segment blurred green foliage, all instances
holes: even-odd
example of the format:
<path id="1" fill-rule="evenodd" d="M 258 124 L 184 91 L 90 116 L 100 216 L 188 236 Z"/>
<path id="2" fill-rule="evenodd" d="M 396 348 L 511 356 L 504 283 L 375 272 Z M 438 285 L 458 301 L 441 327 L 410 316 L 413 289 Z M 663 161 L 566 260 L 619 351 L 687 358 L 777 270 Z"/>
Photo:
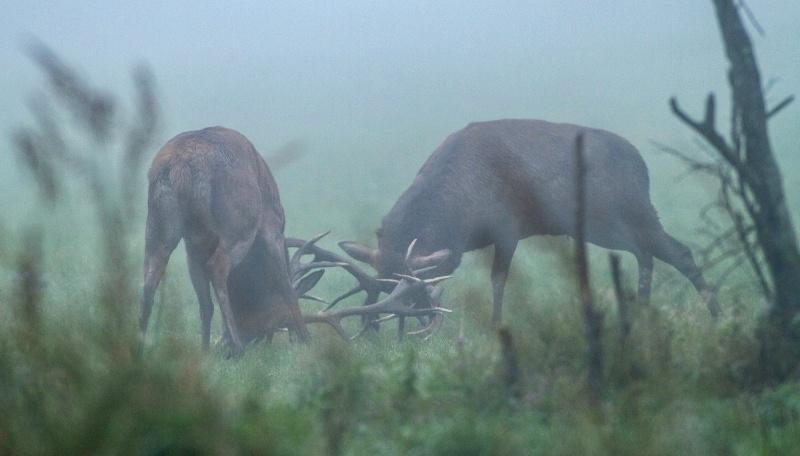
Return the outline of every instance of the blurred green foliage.
<path id="1" fill-rule="evenodd" d="M 797 446 L 800 427 L 800 389 L 795 382 L 759 392 L 747 386 L 758 348 L 753 335 L 753 304 L 737 312 L 726 305 L 727 315 L 716 325 L 692 293 L 661 291 L 650 308 L 637 307 L 626 357 L 619 356 L 613 300 L 597 297 L 606 313 L 607 388 L 601 421 L 586 405 L 583 327 L 576 297 L 567 291 L 530 293 L 516 279 L 507 319 L 521 370 L 519 396 L 505 394 L 500 346 L 495 333 L 488 325 L 488 293 L 479 286 L 486 274 L 478 264 L 467 265 L 448 290 L 448 302 L 456 311 L 433 339 L 397 341 L 392 327 L 348 345 L 327 328 L 314 327 L 311 345 L 295 345 L 279 335 L 273 344 L 251 346 L 241 360 L 229 361 L 220 352 L 200 353 L 195 299 L 177 261 L 160 297 L 161 312 L 142 360 L 125 349 L 135 346 L 135 308 L 123 309 L 132 330 L 110 334 L 94 290 L 49 286 L 81 275 L 69 262 L 52 269 L 40 269 L 42 299 L 34 311 L 23 306 L 22 277 L 4 275 L 5 307 L 0 341 L 0 451 L 5 454 L 90 453 L 170 454 L 174 453 L 265 454 L 791 454 Z M 559 279 L 555 273 L 533 275 L 534 284 Z M 20 258 L 3 258 L 5 268 L 17 268 Z M 331 278 L 329 287 L 344 288 L 344 279 Z M 463 347 L 458 341 L 463 323 Z M 739 303 L 748 297 L 737 292 Z"/>
<path id="2" fill-rule="evenodd" d="M 158 293 L 155 315 L 143 357 L 134 356 L 143 219 L 143 195 L 104 200 L 104 211 L 97 211 L 80 179 L 65 177 L 56 202 L 24 222 L 0 224 L 0 386 L 0 454 L 344 454 L 348 455 L 631 454 L 794 454 L 800 442 L 800 386 L 793 381 L 765 391 L 752 388 L 758 350 L 753 327 L 764 306 L 746 274 L 732 275 L 719 292 L 725 316 L 713 322 L 698 297 L 678 275 L 659 265 L 651 306 L 633 306 L 633 328 L 624 348 L 619 345 L 616 309 L 604 251 L 591 249 L 594 295 L 605 316 L 606 389 L 599 412 L 588 407 L 585 384 L 585 337 L 565 240 L 539 239 L 526 240 L 515 261 L 507 294 L 505 318 L 518 368 L 513 394 L 509 394 L 497 332 L 489 326 L 489 290 L 485 254 L 469 254 L 447 289 L 443 303 L 454 309 L 441 331 L 429 340 L 409 338 L 399 343 L 391 326 L 348 345 L 327 327 L 312 328 L 314 340 L 308 345 L 293 344 L 282 334 L 271 345 L 251 345 L 240 360 L 225 360 L 221 352 L 201 353 L 196 302 L 183 259 L 176 253 Z M 290 212 L 291 224 L 311 233 L 331 228 L 319 211 Z M 326 297 L 349 286 L 347 274 L 330 271 L 318 291 Z M 366 215 L 353 224 L 365 228 L 377 223 L 378 213 Z M 625 283 L 634 283 L 629 263 Z M 131 182 L 144 187 L 140 172 Z"/>

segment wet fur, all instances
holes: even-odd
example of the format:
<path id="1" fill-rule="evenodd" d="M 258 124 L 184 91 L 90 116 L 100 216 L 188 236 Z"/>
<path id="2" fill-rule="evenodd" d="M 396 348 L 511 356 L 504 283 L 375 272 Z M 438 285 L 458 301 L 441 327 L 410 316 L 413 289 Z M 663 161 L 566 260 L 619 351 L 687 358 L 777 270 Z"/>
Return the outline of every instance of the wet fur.
<path id="1" fill-rule="evenodd" d="M 495 245 L 495 260 L 492 273 L 495 301 L 494 319 L 499 322 L 502 291 L 517 241 L 533 235 L 570 235 L 574 234 L 576 214 L 574 148 L 577 133 L 584 133 L 585 142 L 587 203 L 587 241 L 606 248 L 630 251 L 640 262 L 640 292 L 646 300 L 649 291 L 653 257 L 666 261 L 688 277 L 698 290 L 705 292 L 707 287 L 688 249 L 665 232 L 650 201 L 648 170 L 638 151 L 628 141 L 610 132 L 568 124 L 560 124 L 537 120 L 509 119 L 474 123 L 451 135 L 435 150 L 422 167 L 413 182 L 384 218 L 378 231 L 379 253 L 376 258 L 378 269 L 384 277 L 403 270 L 402 257 L 411 240 L 418 238 L 417 250 L 421 255 L 447 248 L 453 254 L 435 273 L 448 274 L 458 266 L 463 253 L 491 245 Z"/>
<path id="2" fill-rule="evenodd" d="M 149 185 L 145 256 L 145 282 L 140 323 L 143 333 L 146 328 L 154 292 L 170 254 L 180 240 L 184 240 L 193 284 L 200 303 L 204 347 L 208 345 L 208 326 L 213 312 L 207 284 L 220 274 L 227 259 L 232 266 L 224 283 L 237 331 L 242 344 L 265 337 L 269 339 L 275 329 L 293 315 L 299 316 L 299 308 L 288 278 L 288 265 L 284 234 L 285 218 L 276 184 L 266 164 L 250 142 L 240 133 L 221 127 L 210 128 L 183 133 L 170 140 L 157 154 L 148 173 Z M 219 287 L 214 286 L 219 301 Z"/>

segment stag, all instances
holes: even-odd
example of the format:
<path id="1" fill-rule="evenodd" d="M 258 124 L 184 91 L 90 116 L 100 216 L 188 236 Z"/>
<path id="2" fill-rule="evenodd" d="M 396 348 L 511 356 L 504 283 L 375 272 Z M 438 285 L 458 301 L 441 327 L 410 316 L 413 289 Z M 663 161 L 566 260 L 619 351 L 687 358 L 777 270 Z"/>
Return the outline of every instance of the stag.
<path id="1" fill-rule="evenodd" d="M 238 132 L 220 127 L 212 127 L 201 130 L 182 133 L 167 142 L 154 158 L 149 172 L 148 209 L 146 229 L 143 291 L 139 324 L 142 341 L 146 332 L 156 290 L 171 254 L 180 240 L 184 239 L 190 276 L 200 307 L 203 349 L 208 350 L 213 307 L 209 285 L 214 288 L 224 326 L 235 351 L 242 351 L 243 343 L 239 329 L 242 325 L 233 313 L 231 302 L 231 287 L 249 279 L 254 272 L 263 272 L 266 293 L 259 295 L 270 297 L 267 308 L 283 310 L 264 313 L 260 321 L 250 323 L 262 327 L 272 327 L 279 323 L 273 319 L 289 314 L 294 329 L 301 340 L 309 340 L 309 335 L 301 315 L 297 299 L 290 281 L 284 233 L 285 218 L 276 184 L 265 162 L 250 142 Z M 232 272 L 245 260 L 243 267 L 231 278 Z"/>
<path id="2" fill-rule="evenodd" d="M 155 293 L 171 255 L 180 240 L 184 239 L 190 276 L 200 307 L 202 347 L 208 351 L 213 308 L 210 289 L 213 285 L 223 322 L 223 341 L 231 346 L 232 354 L 240 354 L 245 344 L 260 339 L 270 340 L 277 329 L 289 326 L 303 342 L 310 338 L 305 321 L 326 323 L 334 327 L 340 335 L 347 336 L 340 321 L 347 316 L 380 313 L 418 316 L 441 312 L 434 305 L 422 310 L 408 308 L 408 296 L 426 291 L 437 297 L 436 283 L 442 279 L 424 281 L 411 276 L 398 282 L 393 292 L 383 300 L 362 308 L 302 314 L 297 297 L 316 299 L 306 293 L 320 280 L 324 268 L 338 266 L 354 267 L 344 262 L 318 260 L 302 263 L 303 255 L 325 256 L 315 244 L 321 236 L 294 245 L 297 249 L 290 261 L 284 232 L 285 218 L 276 184 L 266 163 L 249 141 L 238 132 L 220 126 L 182 133 L 167 142 L 154 158 L 148 174 L 149 181 L 144 264 L 144 281 L 140 313 L 140 345 L 144 341 Z"/>
<path id="3" fill-rule="evenodd" d="M 710 312 L 716 316 L 720 310 L 689 249 L 665 231 L 650 200 L 648 170 L 637 149 L 620 136 L 602 130 L 538 120 L 509 119 L 474 123 L 448 136 L 423 165 L 410 187 L 402 194 L 377 230 L 378 249 L 351 241 L 340 242 L 339 246 L 353 258 L 370 265 L 382 278 L 408 273 L 410 264 L 404 260 L 404 248 L 415 238 L 418 254 L 410 267 L 425 269 L 427 274 L 450 274 L 458 267 L 463 253 L 494 244 L 494 256 L 491 272 L 493 295 L 492 322 L 501 323 L 504 290 L 512 258 L 519 240 L 536 235 L 574 235 L 576 207 L 575 170 L 573 147 L 577 135 L 583 132 L 585 140 L 586 241 L 605 248 L 631 252 L 638 261 L 639 297 L 645 301 L 649 298 L 654 257 L 676 268 L 705 298 Z"/>

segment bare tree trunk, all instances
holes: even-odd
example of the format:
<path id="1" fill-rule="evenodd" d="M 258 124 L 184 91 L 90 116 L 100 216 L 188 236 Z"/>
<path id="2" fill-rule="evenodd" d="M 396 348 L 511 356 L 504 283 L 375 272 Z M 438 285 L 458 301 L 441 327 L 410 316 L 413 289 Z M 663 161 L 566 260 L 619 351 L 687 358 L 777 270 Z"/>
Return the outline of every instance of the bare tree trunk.
<path id="1" fill-rule="evenodd" d="M 759 72 L 751 42 L 742 22 L 736 6 L 732 0 L 714 0 L 717 15 L 731 68 L 729 75 L 735 105 L 741 117 L 741 134 L 745 138 L 744 159 L 745 179 L 757 204 L 757 208 L 753 216 L 757 237 L 770 271 L 774 289 L 774 302 L 766 320 L 761 324 L 762 357 L 762 379 L 767 382 L 779 381 L 792 374 L 800 360 L 800 331 L 793 322 L 800 312 L 800 255 L 795 232 L 786 206 L 781 174 L 773 155 L 767 128 L 768 113 L 766 109 Z"/>
<path id="2" fill-rule="evenodd" d="M 794 315 L 800 308 L 800 294 L 796 291 L 800 283 L 800 257 L 795 233 L 785 201 L 781 175 L 773 154 L 768 135 L 767 121 L 768 117 L 764 100 L 760 76 L 751 42 L 742 22 L 736 6 L 732 0 L 714 0 L 717 15 L 731 68 L 729 75 L 734 101 L 741 116 L 742 134 L 746 140 L 744 162 L 747 182 L 758 205 L 757 215 L 754 220 L 760 245 L 763 249 L 775 290 L 775 310 L 787 316 Z"/>
<path id="3" fill-rule="evenodd" d="M 800 363 L 800 329 L 794 321 L 800 314 L 800 253 L 794 228 L 785 201 L 781 174 L 774 157 L 769 139 L 767 123 L 769 118 L 791 102 L 793 98 L 789 97 L 770 111 L 766 108 L 760 75 L 751 41 L 742 22 L 737 5 L 733 0 L 713 0 L 727 56 L 730 63 L 729 78 L 733 96 L 732 144 L 723 138 L 714 128 L 714 100 L 712 95 L 707 101 L 704 121 L 700 122 L 692 120 L 679 108 L 675 99 L 671 100 L 672 109 L 677 116 L 704 137 L 731 166 L 738 177 L 738 194 L 755 227 L 757 240 L 766 262 L 774 295 L 773 302 L 766 319 L 761 323 L 762 359 L 762 377 L 767 383 L 783 380 L 794 372 Z"/>

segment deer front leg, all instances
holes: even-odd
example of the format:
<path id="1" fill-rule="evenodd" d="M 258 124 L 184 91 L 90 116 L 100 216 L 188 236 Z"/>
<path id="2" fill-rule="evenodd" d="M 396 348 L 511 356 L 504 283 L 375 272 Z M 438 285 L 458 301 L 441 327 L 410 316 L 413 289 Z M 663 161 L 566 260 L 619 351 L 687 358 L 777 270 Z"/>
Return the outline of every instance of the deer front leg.
<path id="1" fill-rule="evenodd" d="M 306 342 L 310 340 L 310 336 L 305 321 L 302 316 L 297 298 L 294 291 L 289 274 L 288 254 L 283 236 L 274 234 L 277 230 L 268 226 L 262 228 L 261 235 L 267 250 L 269 259 L 268 266 L 268 272 L 271 276 L 272 281 L 279 287 L 282 300 L 288 311 L 289 315 L 290 325 L 301 342 Z"/>
<path id="2" fill-rule="evenodd" d="M 237 266 L 244 258 L 252 245 L 255 234 L 254 232 L 245 239 L 235 241 L 221 240 L 209 263 L 209 268 L 211 272 L 211 279 L 220 309 L 230 335 L 232 348 L 231 356 L 239 356 L 243 351 L 243 346 L 232 310 L 227 283 L 228 277 L 233 268 Z"/>
<path id="3" fill-rule="evenodd" d="M 210 331 L 214 310 L 210 292 L 210 285 L 206 267 L 207 261 L 209 254 L 198 250 L 192 247 L 187 243 L 187 257 L 190 276 L 192 284 L 198 300 L 201 320 L 201 337 L 203 350 L 208 351 L 210 343 Z"/>

